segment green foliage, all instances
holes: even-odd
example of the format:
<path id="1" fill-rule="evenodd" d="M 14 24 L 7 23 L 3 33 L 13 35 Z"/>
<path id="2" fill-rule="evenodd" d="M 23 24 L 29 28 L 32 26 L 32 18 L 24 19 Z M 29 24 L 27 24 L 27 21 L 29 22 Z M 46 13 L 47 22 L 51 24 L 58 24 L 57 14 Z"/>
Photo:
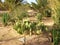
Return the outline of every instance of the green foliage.
<path id="1" fill-rule="evenodd" d="M 44 7 L 48 4 L 47 0 L 36 0 L 37 4 L 43 7 Z"/>
<path id="2" fill-rule="evenodd" d="M 47 31 L 46 27 L 47 28 L 42 22 L 39 22 L 37 25 L 37 29 L 43 31 L 41 32 Z"/>
<path id="3" fill-rule="evenodd" d="M 9 8 L 8 4 L 4 3 L 0 3 L 0 10 L 9 10 Z"/>
<path id="4" fill-rule="evenodd" d="M 30 22 L 27 18 L 26 20 L 23 20 L 23 24 L 25 29 L 23 30 L 28 30 L 29 32 L 30 26 Z"/>
<path id="5" fill-rule="evenodd" d="M 18 33 L 23 34 L 24 32 L 29 30 L 29 21 L 17 21 L 14 26 L 14 28 Z"/>
<path id="6" fill-rule="evenodd" d="M 34 22 L 31 22 L 30 26 L 31 30 L 36 30 L 36 24 L 38 23 Z"/>
<path id="7" fill-rule="evenodd" d="M 23 4 L 22 6 L 21 4 L 21 8 L 20 6 L 16 7 L 17 8 L 13 11 L 14 17 L 18 18 L 17 19 L 15 23 L 16 23 L 19 22 L 18 24 L 18 25 L 15 24 L 14 26 L 15 28 L 14 29 L 18 32 L 23 34 L 24 32 L 28 32 L 27 31 L 32 33 L 33 31 L 36 32 L 36 30 L 41 31 L 39 30 L 44 31 L 46 30 L 46 26 L 45 25 L 41 23 L 39 22 L 41 22 L 42 18 L 42 14 L 43 16 L 45 12 L 48 7 L 47 4 L 47 0 L 37 0 L 37 4 L 33 3 L 32 4 L 33 9 L 34 9 L 39 13 L 37 15 L 38 23 L 32 22 L 31 23 L 28 19 L 28 21 L 24 21 L 26 17 L 27 19 L 28 16 L 26 12 L 22 12 L 24 11 L 22 10 L 26 11 L 27 10 Z M 39 23 L 40 23 L 40 24 L 41 25 L 37 26 Z M 22 21 L 20 22 L 18 21 Z M 15 13 L 15 14 L 14 15 L 14 13 Z M 25 9 L 26 9 L 26 10 L 25 10 Z"/>
<path id="8" fill-rule="evenodd" d="M 57 9 L 56 12 L 57 12 L 56 19 L 56 23 L 59 24 L 60 24 L 60 9 Z"/>
<path id="9" fill-rule="evenodd" d="M 26 18 L 28 17 L 28 15 L 26 12 L 22 12 L 21 14 L 17 16 L 19 20 L 23 20 L 21 19 Z"/>
<path id="10" fill-rule="evenodd" d="M 21 28 L 21 23 L 22 22 L 18 21 L 14 24 L 14 28 L 18 33 L 23 34 L 23 30 L 21 30 L 22 26 Z"/>
<path id="11" fill-rule="evenodd" d="M 24 22 L 25 26 L 25 30 L 27 30 L 31 36 L 32 32 L 33 34 L 33 30 L 35 33 L 36 27 L 36 23 L 35 22 L 25 21 Z"/>
<path id="12" fill-rule="evenodd" d="M 22 21 L 21 22 L 17 21 L 14 26 L 14 29 L 21 34 L 23 34 L 24 32 L 28 33 L 26 32 L 30 32 L 30 28 L 32 31 L 36 29 L 36 23 L 32 22 L 34 23 L 32 23 L 28 20 L 27 19 Z"/>
<path id="13" fill-rule="evenodd" d="M 48 7 L 45 11 L 45 13 L 47 17 L 51 17 L 52 13 L 52 10 L 49 8 Z"/>
<path id="14" fill-rule="evenodd" d="M 53 15 L 53 18 L 56 25 L 60 25 L 60 6 L 59 2 L 60 4 L 59 0 L 56 0 L 58 1 L 54 0 L 57 2 L 54 3 L 56 3 L 55 6 L 54 11 L 55 15 Z"/>
<path id="15" fill-rule="evenodd" d="M 43 15 L 45 15 L 48 14 L 46 15 L 50 14 L 49 9 L 48 11 L 49 7 L 48 4 L 48 0 L 36 0 L 37 4 L 33 3 L 31 5 L 33 6 L 31 7 L 35 9 L 35 10 Z M 47 9 L 47 13 L 46 11 Z"/>
<path id="16" fill-rule="evenodd" d="M 4 13 L 2 17 L 2 21 L 5 27 L 7 25 L 10 18 L 10 16 L 6 13 Z"/>
<path id="17" fill-rule="evenodd" d="M 40 34 L 41 32 L 42 30 L 42 32 L 46 31 L 46 27 L 43 23 L 39 21 L 40 22 L 30 22 L 28 18 L 27 19 L 19 20 L 17 20 L 14 26 L 14 28 L 18 33 L 23 34 L 25 33 L 23 32 L 30 34 L 31 36 L 32 32 L 34 34 Z"/>
<path id="18" fill-rule="evenodd" d="M 37 13 L 37 18 L 40 22 L 42 19 L 42 15 L 39 13 Z"/>
<path id="19" fill-rule="evenodd" d="M 56 14 L 57 15 L 53 16 L 53 17 L 55 25 L 55 28 L 53 30 L 53 41 L 54 45 L 58 45 L 60 38 L 60 9 L 58 5 L 56 9 L 55 8 Z"/>
<path id="20" fill-rule="evenodd" d="M 40 7 L 38 5 L 32 2 L 32 6 L 35 10 L 40 11 L 38 10 Z"/>
<path id="21" fill-rule="evenodd" d="M 28 17 L 28 15 L 24 8 L 25 8 L 24 5 L 19 5 L 21 6 L 16 6 L 18 7 L 14 8 L 14 10 L 10 12 L 10 15 L 12 19 L 14 18 L 18 20 L 22 20 L 23 18 Z M 24 11 L 23 12 L 23 10 L 24 10 Z"/>
<path id="22" fill-rule="evenodd" d="M 60 38 L 60 5 L 57 5 L 56 3 L 55 14 L 53 17 L 54 21 L 55 24 L 52 32 L 53 36 L 53 41 L 54 45 L 58 45 Z"/>
<path id="23" fill-rule="evenodd" d="M 60 37 L 60 29 L 59 28 L 57 29 L 53 28 L 55 29 L 52 30 L 53 40 L 54 45 L 58 45 Z"/>
<path id="24" fill-rule="evenodd" d="M 6 5 L 8 5 L 9 10 L 12 11 L 15 9 L 16 9 L 17 6 L 21 5 L 21 2 L 24 0 L 5 0 Z"/>

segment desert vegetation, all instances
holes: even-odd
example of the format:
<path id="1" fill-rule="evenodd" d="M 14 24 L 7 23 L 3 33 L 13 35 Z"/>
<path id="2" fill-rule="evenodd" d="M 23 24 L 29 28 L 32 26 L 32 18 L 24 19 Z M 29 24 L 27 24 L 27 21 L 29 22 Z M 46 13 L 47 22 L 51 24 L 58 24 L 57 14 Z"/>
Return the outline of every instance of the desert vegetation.
<path id="1" fill-rule="evenodd" d="M 58 0 L 36 0 L 36 3 L 32 2 L 31 3 L 31 4 L 26 1 L 22 0 L 5 0 L 5 2 L 1 2 L 0 0 L 0 12 L 1 10 L 0 15 L 0 28 L 1 26 L 0 30 L 4 30 L 0 32 L 2 32 L 0 38 L 0 42 L 3 42 L 3 43 L 0 44 L 3 45 L 8 45 L 6 44 L 11 45 L 60 45 L 60 3 L 59 5 L 60 1 Z M 6 41 L 8 41 L 13 42 L 11 41 L 12 39 L 14 44 L 8 44 L 10 43 Z M 18 35 L 15 37 L 13 36 Z M 6 12 L 7 11 L 9 12 Z M 7 32 L 9 33 L 6 33 Z M 5 44 L 4 42 L 5 41 Z M 18 42 L 15 42 L 16 41 Z M 21 43 L 23 44 L 20 44 Z"/>

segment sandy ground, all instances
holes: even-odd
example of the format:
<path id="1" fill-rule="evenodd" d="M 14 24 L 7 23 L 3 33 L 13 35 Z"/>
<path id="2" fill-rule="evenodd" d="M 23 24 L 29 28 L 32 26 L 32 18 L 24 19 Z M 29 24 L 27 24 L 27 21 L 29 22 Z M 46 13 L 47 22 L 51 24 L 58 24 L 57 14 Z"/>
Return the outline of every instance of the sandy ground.
<path id="1" fill-rule="evenodd" d="M 52 18 L 50 17 L 51 18 L 47 17 L 49 18 L 45 18 L 41 21 L 45 24 L 43 25 L 49 26 L 53 26 L 54 22 Z"/>
<path id="2" fill-rule="evenodd" d="M 13 28 L 9 26 L 7 27 L 0 27 L 0 45 L 20 45 L 22 43 L 17 39 L 21 36 L 14 30 L 13 29 Z"/>
<path id="3" fill-rule="evenodd" d="M 12 27 L 8 26 L 9 27 L 0 27 L 0 45 L 23 45 L 23 43 L 20 38 L 22 36 L 18 34 Z M 51 45 L 51 44 L 48 39 L 48 38 L 43 36 L 43 35 L 38 38 L 38 36 L 34 35 L 30 36 L 26 36 L 26 39 L 25 44 L 28 45 Z"/>
<path id="4" fill-rule="evenodd" d="M 6 26 L 6 27 L 3 27 L 2 23 L 0 22 L 0 45 L 23 45 L 23 42 L 21 41 L 20 37 L 23 37 L 16 32 L 15 30 L 12 28 L 12 26 Z M 44 35 L 43 35 L 39 37 L 40 36 L 32 35 L 32 36 L 26 36 L 26 41 L 25 41 L 25 45 L 51 45 L 51 42 L 48 39 L 47 37 L 44 37 Z M 43 20 L 44 23 L 46 23 L 47 22 L 48 23 L 48 21 L 47 20 L 45 21 Z M 50 24 L 50 23 L 49 23 Z M 46 35 L 45 36 L 46 36 Z"/>

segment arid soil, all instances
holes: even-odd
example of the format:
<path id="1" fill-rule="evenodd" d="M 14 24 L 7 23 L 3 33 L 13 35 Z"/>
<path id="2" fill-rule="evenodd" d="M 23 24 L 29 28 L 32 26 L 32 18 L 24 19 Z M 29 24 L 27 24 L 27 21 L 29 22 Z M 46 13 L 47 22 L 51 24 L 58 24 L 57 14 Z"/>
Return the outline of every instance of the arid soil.
<path id="1" fill-rule="evenodd" d="M 25 40 L 21 39 L 20 37 L 24 38 L 23 37 L 23 36 L 19 34 L 14 30 L 12 26 L 8 26 L 4 27 L 0 21 L 0 45 L 52 45 L 48 38 L 46 37 L 48 36 L 43 34 L 43 35 L 36 36 L 38 35 L 31 35 L 33 36 L 26 35 L 26 36 L 25 39 L 26 37 L 25 42 L 23 42 Z M 47 21 L 46 19 L 45 23 Z M 23 40 L 22 42 L 21 40 L 22 40 Z M 43 19 L 43 21 L 44 21 L 44 20 Z"/>
<path id="2" fill-rule="evenodd" d="M 24 38 L 16 32 L 12 27 L 8 26 L 6 27 L 0 27 L 0 45 L 23 45 L 23 41 L 21 41 L 21 38 L 20 37 Z M 46 36 L 45 38 L 44 35 L 40 36 L 40 37 L 35 35 L 29 36 L 30 35 L 26 36 L 26 41 L 24 43 L 27 45 L 51 45 L 51 43 Z"/>

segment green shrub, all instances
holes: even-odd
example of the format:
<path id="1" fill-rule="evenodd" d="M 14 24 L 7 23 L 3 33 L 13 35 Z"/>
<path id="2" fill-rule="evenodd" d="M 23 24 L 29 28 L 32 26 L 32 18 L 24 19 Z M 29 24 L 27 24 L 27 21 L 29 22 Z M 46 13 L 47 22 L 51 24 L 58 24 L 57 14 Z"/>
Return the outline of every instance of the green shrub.
<path id="1" fill-rule="evenodd" d="M 58 45 L 58 44 L 60 41 L 60 27 L 59 26 L 55 24 L 53 27 L 53 29 L 51 30 L 53 38 L 53 41 L 54 45 Z"/>
<path id="2" fill-rule="evenodd" d="M 17 16 L 19 20 L 21 20 L 26 17 L 28 17 L 27 13 L 26 12 L 22 12 L 21 14 Z"/>
<path id="3" fill-rule="evenodd" d="M 30 27 L 32 30 L 36 30 L 36 23 L 34 22 L 33 21 L 30 25 Z"/>
<path id="4" fill-rule="evenodd" d="M 56 11 L 56 15 L 53 16 L 54 23 L 57 25 L 59 25 L 60 23 L 60 9 L 58 8 L 54 10 Z"/>
<path id="5" fill-rule="evenodd" d="M 39 13 L 37 13 L 37 18 L 40 22 L 42 19 L 42 15 Z"/>
<path id="6" fill-rule="evenodd" d="M 55 26 L 54 24 L 54 27 L 52 31 L 53 37 L 53 41 L 54 45 L 58 45 L 60 38 L 60 8 L 57 8 L 55 9 L 56 13 L 55 11 L 56 15 L 54 16 L 53 17 Z"/>
<path id="7" fill-rule="evenodd" d="M 16 18 L 12 18 L 8 21 L 11 22 L 11 23 L 13 26 L 16 20 Z"/>
<path id="8" fill-rule="evenodd" d="M 14 24 L 14 28 L 18 33 L 23 34 L 23 30 L 21 30 L 21 23 L 22 22 L 18 21 Z"/>
<path id="9" fill-rule="evenodd" d="M 59 39 L 60 37 L 57 35 L 60 35 L 60 31 L 56 29 L 53 29 L 52 32 L 53 37 L 53 41 L 54 45 L 58 45 L 59 41 L 58 37 Z M 58 31 L 59 31 L 59 32 L 58 33 Z"/>
<path id="10" fill-rule="evenodd" d="M 47 17 L 51 17 L 52 13 L 52 11 L 49 7 L 46 11 L 45 9 L 45 13 Z"/>
<path id="11" fill-rule="evenodd" d="M 30 22 L 30 21 L 26 19 L 26 20 L 21 21 L 23 20 L 21 20 L 16 22 L 14 26 L 14 28 L 18 33 L 23 34 L 25 33 L 23 32 L 30 34 L 30 35 L 33 34 L 38 34 L 39 33 L 39 35 L 42 30 L 42 32 L 46 31 L 46 26 L 41 22 L 38 23 L 34 22 Z M 40 32 L 38 32 L 38 31 L 39 31 Z"/>
<path id="12" fill-rule="evenodd" d="M 36 30 L 36 23 L 32 22 L 30 22 L 30 21 L 26 19 L 27 20 L 20 21 L 22 22 L 18 21 L 14 24 L 14 28 L 18 33 L 23 34 L 24 32 L 29 33 L 30 33 L 30 29 L 31 31 L 31 33 Z"/>
<path id="13" fill-rule="evenodd" d="M 39 34 L 43 32 L 44 33 L 45 33 L 49 30 L 48 29 L 43 23 L 44 22 L 38 22 L 36 26 L 36 34 Z"/>
<path id="14" fill-rule="evenodd" d="M 18 33 L 22 34 L 26 31 L 29 31 L 29 21 L 18 21 L 14 24 L 14 28 Z"/>
<path id="15" fill-rule="evenodd" d="M 41 28 L 42 31 L 46 31 L 46 26 L 42 23 L 44 22 L 39 22 L 37 25 L 37 29 L 40 30 Z"/>
<path id="16" fill-rule="evenodd" d="M 2 21 L 5 27 L 7 25 L 10 18 L 10 16 L 6 13 L 4 13 L 2 17 Z"/>
<path id="17" fill-rule="evenodd" d="M 43 31 L 41 32 L 46 31 L 46 26 L 41 22 L 40 22 L 42 19 L 42 17 L 39 12 L 38 16 L 37 14 L 38 18 L 38 22 L 33 22 L 29 21 L 29 18 L 24 18 L 26 17 L 28 16 L 23 13 L 23 15 L 18 16 L 18 20 L 15 22 L 14 27 L 14 28 L 18 33 L 23 34 L 25 31 L 25 33 L 29 33 L 30 35 L 33 34 L 37 34 L 35 33 L 39 31 L 39 32 Z M 21 18 L 19 18 L 20 16 Z M 40 16 L 40 17 L 39 18 L 39 16 Z M 16 23 L 17 23 L 17 24 L 16 25 Z M 22 17 L 23 17 L 23 18 L 22 18 Z"/>

